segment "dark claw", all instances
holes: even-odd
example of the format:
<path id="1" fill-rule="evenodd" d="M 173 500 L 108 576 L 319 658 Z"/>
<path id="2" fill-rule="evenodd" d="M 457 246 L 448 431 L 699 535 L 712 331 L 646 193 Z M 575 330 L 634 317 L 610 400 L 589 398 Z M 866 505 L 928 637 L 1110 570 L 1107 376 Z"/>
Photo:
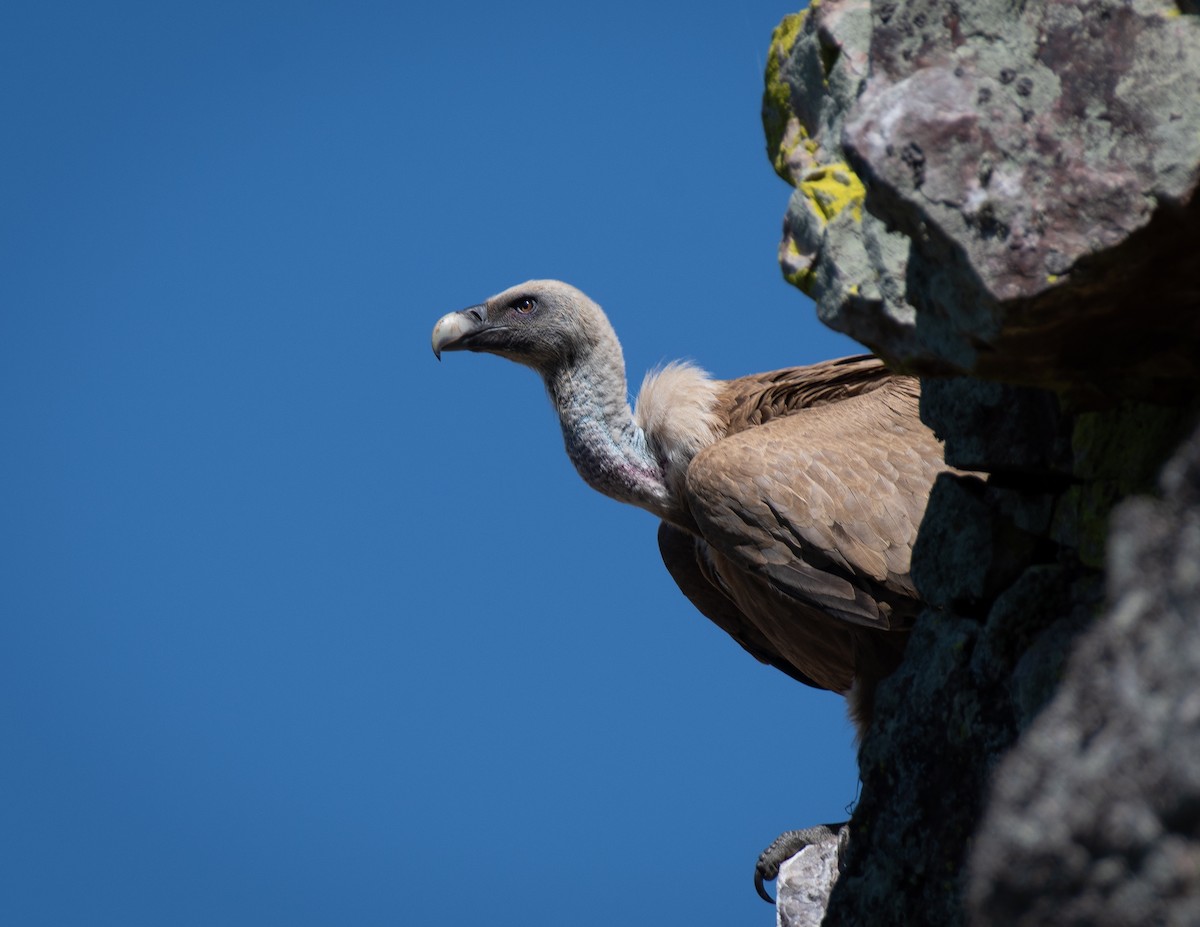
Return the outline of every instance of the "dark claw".
<path id="1" fill-rule="evenodd" d="M 848 834 L 848 822 L 843 824 L 819 825 L 805 829 L 785 832 L 778 837 L 760 855 L 756 863 L 754 881 L 756 892 L 763 900 L 773 905 L 775 901 L 764 886 L 764 882 L 773 880 L 777 877 L 781 864 L 806 847 L 836 839 L 839 844 L 839 853 Z"/>
<path id="2" fill-rule="evenodd" d="M 761 871 L 756 868 L 754 879 L 754 883 L 757 894 L 765 901 L 771 905 L 775 905 L 775 900 L 766 889 L 764 883 L 764 877 Z"/>

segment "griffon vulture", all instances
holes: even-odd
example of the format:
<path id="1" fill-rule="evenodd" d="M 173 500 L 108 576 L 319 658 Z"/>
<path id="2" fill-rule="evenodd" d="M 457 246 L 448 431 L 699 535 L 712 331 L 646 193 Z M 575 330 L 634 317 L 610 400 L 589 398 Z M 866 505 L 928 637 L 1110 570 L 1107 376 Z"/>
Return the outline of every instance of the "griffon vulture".
<path id="1" fill-rule="evenodd" d="M 920 600 L 910 578 L 910 554 L 933 481 L 945 467 L 942 446 L 918 417 L 918 382 L 892 373 L 875 357 L 862 355 L 720 381 L 688 363 L 673 363 L 647 376 L 631 411 L 621 345 L 601 308 L 579 290 L 559 281 L 539 280 L 515 286 L 481 304 L 439 318 L 431 334 L 434 353 L 457 350 L 493 353 L 531 367 L 541 375 L 559 417 L 568 455 L 585 482 L 612 498 L 644 508 L 661 519 L 658 536 L 663 562 L 686 597 L 753 656 L 804 683 L 845 695 L 860 737 L 871 720 L 876 686 L 899 664 Z M 755 885 L 760 897 L 772 902 L 762 883 L 776 877 L 780 863 L 809 843 L 828 840 L 843 824 L 781 834 L 756 862 Z"/>
<path id="2" fill-rule="evenodd" d="M 889 372 L 877 357 L 856 356 L 722 381 L 687 363 L 673 363 L 647 376 L 631 411 L 621 345 L 601 308 L 577 289 L 558 281 L 536 280 L 513 287 L 483 303 L 440 318 L 432 331 L 433 353 L 457 350 L 493 353 L 533 368 L 541 375 L 559 417 L 567 453 L 585 482 L 612 498 L 644 508 L 662 520 L 657 536 L 664 563 L 687 599 L 756 658 L 806 684 L 845 695 L 860 736 L 871 719 L 876 685 L 897 666 L 920 602 L 908 572 L 912 547 L 934 478 L 944 467 L 942 446 L 918 417 L 918 381 Z"/>

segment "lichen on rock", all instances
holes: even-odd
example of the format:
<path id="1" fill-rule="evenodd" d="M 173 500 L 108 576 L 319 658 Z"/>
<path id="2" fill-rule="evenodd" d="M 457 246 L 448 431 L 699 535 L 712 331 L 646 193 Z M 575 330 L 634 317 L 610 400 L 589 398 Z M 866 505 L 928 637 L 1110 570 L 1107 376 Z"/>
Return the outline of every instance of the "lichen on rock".
<path id="1" fill-rule="evenodd" d="M 968 373 L 1042 386 L 1053 368 L 1061 386 L 1153 395 L 1200 376 L 1200 316 L 1190 310 L 1200 286 L 1185 268 L 1200 227 L 1194 192 L 1200 179 L 1200 23 L 1173 4 L 1100 0 L 1021 5 L 974 0 L 948 5 L 926 0 L 870 5 L 863 0 L 825 0 L 800 19 L 789 18 L 772 47 L 764 109 L 770 156 L 780 174 L 798 189 L 789 204 L 781 253 L 785 274 L 812 294 L 822 319 L 910 369 L 928 373 Z M 864 211 L 856 222 L 823 222 L 802 186 L 814 171 L 846 162 L 865 189 Z M 1143 303 L 1135 326 L 1124 308 L 1132 299 Z"/>

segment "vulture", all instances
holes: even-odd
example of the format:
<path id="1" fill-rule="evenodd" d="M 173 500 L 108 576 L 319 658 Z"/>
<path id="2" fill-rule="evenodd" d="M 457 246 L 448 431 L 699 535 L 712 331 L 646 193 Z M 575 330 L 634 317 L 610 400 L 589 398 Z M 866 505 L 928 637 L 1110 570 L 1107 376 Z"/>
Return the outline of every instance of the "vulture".
<path id="1" fill-rule="evenodd" d="M 578 289 L 555 280 L 532 280 L 438 320 L 431 335 L 434 354 L 461 350 L 496 354 L 532 368 L 541 375 L 560 422 L 567 453 L 583 480 L 602 493 L 659 517 L 658 542 L 664 563 L 686 598 L 753 656 L 803 683 L 845 695 L 860 738 L 872 718 L 876 685 L 898 665 L 920 600 L 910 576 L 910 553 L 933 481 L 945 467 L 942 446 L 918 416 L 919 385 L 914 378 L 893 373 L 875 356 L 859 355 L 723 381 L 689 363 L 677 361 L 647 375 L 631 410 L 621 344 L 602 309 Z"/>

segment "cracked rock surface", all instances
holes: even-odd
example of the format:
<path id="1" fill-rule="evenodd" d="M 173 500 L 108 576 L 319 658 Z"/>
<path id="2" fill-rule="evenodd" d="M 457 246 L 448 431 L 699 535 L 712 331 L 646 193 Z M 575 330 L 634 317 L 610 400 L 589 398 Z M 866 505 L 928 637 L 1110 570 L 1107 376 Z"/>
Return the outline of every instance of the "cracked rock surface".
<path id="1" fill-rule="evenodd" d="M 1075 650 L 1057 695 L 1004 763 L 972 859 L 971 907 L 978 925 L 1111 925 L 1200 923 L 1200 655 L 1200 432 L 1196 433 L 1165 469 L 1162 499 L 1138 498 L 1123 502 L 1115 512 L 1109 546 L 1109 608 Z"/>
<path id="2" fill-rule="evenodd" d="M 825 914 L 829 896 L 838 876 L 839 845 L 836 836 L 826 842 L 810 845 L 782 864 L 776 882 L 778 901 L 776 909 L 778 927 L 819 927 Z"/>
<path id="3" fill-rule="evenodd" d="M 777 29 L 768 70 L 765 100 L 768 146 L 777 170 L 796 187 L 787 214 L 780 257 L 785 276 L 815 298 L 821 318 L 910 370 L 925 373 L 965 373 L 1032 385 L 1152 398 L 1200 376 L 1200 283 L 1190 267 L 1200 229 L 1200 21 L 1175 3 L 1063 0 L 1025 5 L 985 0 L 883 2 L 827 0 Z"/>

